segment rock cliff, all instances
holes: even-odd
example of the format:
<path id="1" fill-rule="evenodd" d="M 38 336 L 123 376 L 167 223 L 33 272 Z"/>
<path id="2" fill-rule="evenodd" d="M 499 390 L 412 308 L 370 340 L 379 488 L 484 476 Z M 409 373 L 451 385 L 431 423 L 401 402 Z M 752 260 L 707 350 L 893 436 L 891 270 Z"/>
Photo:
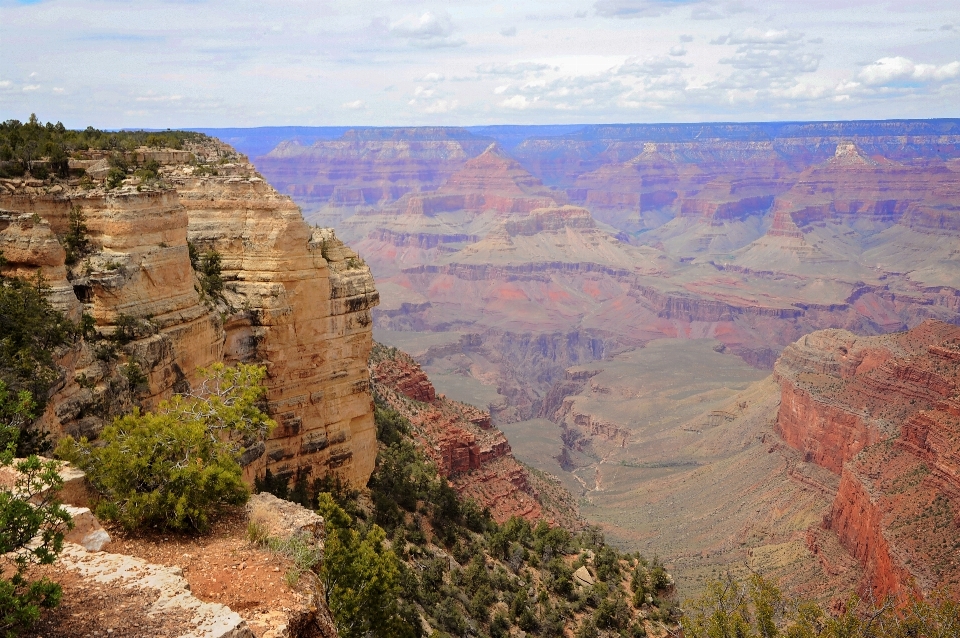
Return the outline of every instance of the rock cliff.
<path id="1" fill-rule="evenodd" d="M 448 479 L 461 496 L 475 500 L 481 506 L 489 509 L 494 519 L 502 523 L 514 515 L 534 521 L 542 518 L 572 529 L 580 525 L 569 495 L 555 480 L 533 473 L 516 460 L 503 433 L 492 426 L 489 413 L 439 395 L 419 365 L 408 354 L 376 344 L 370 363 L 371 380 L 379 397 L 410 420 L 421 449 L 436 465 L 441 474 Z"/>
<path id="2" fill-rule="evenodd" d="M 338 140 L 321 140 L 310 146 L 304 146 L 295 141 L 283 142 L 265 156 L 257 159 L 258 165 L 282 193 L 294 196 L 304 205 L 308 219 L 331 224 L 359 209 L 392 203 L 405 194 L 434 190 L 469 159 L 480 153 L 493 141 L 456 128 L 418 128 L 414 129 L 362 129 L 346 131 Z"/>
<path id="3" fill-rule="evenodd" d="M 94 319 L 94 334 L 58 358 L 65 372 L 41 422 L 51 433 L 95 436 L 106 419 L 137 404 L 148 408 L 195 382 L 196 369 L 217 361 L 259 363 L 267 366 L 267 409 L 280 425 L 264 448 L 249 449 L 243 460 L 248 479 L 270 467 L 275 475 L 292 475 L 300 467 L 319 473 L 335 472 L 356 485 L 364 484 L 373 468 L 376 446 L 366 361 L 372 344 L 370 309 L 379 302 L 372 275 L 364 262 L 328 229 L 313 229 L 304 222 L 296 205 L 269 186 L 242 155 L 215 140 L 200 137 L 185 154 L 144 149 L 127 155 L 126 162 L 159 161 L 159 180 L 128 176 L 118 188 L 78 181 L 3 180 L 0 186 L 0 246 L 8 261 L 5 272 L 29 275 L 39 270 L 51 287 L 53 302 L 78 319 L 82 312 Z M 221 260 L 223 288 L 205 293 L 201 276 L 192 266 L 188 241 L 197 255 L 216 250 Z M 78 218 L 86 224 L 85 249 L 68 265 L 60 242 Z"/>
<path id="4" fill-rule="evenodd" d="M 955 558 L 960 522 L 955 513 L 960 507 L 960 456 L 956 455 L 960 426 L 960 328 L 930 320 L 909 331 L 880 337 L 858 337 L 845 331 L 830 330 L 813 333 L 787 348 L 775 368 L 782 398 L 775 428 L 788 444 L 804 454 L 805 459 L 841 475 L 838 489 L 823 526 L 836 532 L 843 546 L 864 566 L 868 586 L 876 595 L 904 594 L 915 588 L 926 593 L 942 586 L 955 593 L 960 585 L 960 571 Z"/>

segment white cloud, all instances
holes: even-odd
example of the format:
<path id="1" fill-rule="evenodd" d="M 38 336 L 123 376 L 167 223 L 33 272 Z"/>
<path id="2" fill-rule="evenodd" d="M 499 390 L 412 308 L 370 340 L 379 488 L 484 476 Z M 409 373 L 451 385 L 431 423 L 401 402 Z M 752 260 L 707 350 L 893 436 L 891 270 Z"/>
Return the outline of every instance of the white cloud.
<path id="1" fill-rule="evenodd" d="M 183 95 L 159 95 L 150 94 L 136 97 L 134 101 L 141 102 L 177 102 L 183 99 Z"/>
<path id="2" fill-rule="evenodd" d="M 955 61 L 939 66 L 932 64 L 918 64 L 907 58 L 899 56 L 882 58 L 864 67 L 858 75 L 858 79 L 868 86 L 879 86 L 895 84 L 941 82 L 960 77 L 960 61 Z"/>
<path id="3" fill-rule="evenodd" d="M 350 110 L 358 111 L 367 109 L 367 105 L 365 101 L 357 99 L 359 100 L 342 103 L 342 108 Z"/>
<path id="4" fill-rule="evenodd" d="M 540 75 L 544 72 L 552 69 L 553 67 L 547 64 L 529 61 L 517 61 L 506 63 L 485 63 L 478 66 L 476 70 L 478 74 L 484 75 L 503 76 L 515 76 Z"/>
<path id="5" fill-rule="evenodd" d="M 631 18 L 653 17 L 662 15 L 671 11 L 679 6 L 697 3 L 701 0 L 599 0 L 593 5 L 597 14 L 604 17 Z"/>
<path id="6" fill-rule="evenodd" d="M 626 121 L 931 117 L 956 117 L 960 94 L 960 15 L 950 0 L 925 0 L 921 2 L 744 0 L 577 0 L 570 2 L 523 0 L 508 5 L 404 0 L 400 2 L 284 2 L 280 0 L 234 0 L 231 4 L 179 0 L 150 3 L 100 2 L 95 12 L 79 12 L 65 37 L 59 3 L 0 0 L 0 42 L 4 43 L 0 99 L 3 111 L 23 118 L 30 113 L 78 127 L 256 126 L 298 123 L 320 125 L 458 124 L 509 121 L 519 123 Z M 87 98 L 65 102 L 55 87 Z"/>
<path id="7" fill-rule="evenodd" d="M 725 16 L 713 8 L 701 6 L 702 7 L 695 7 L 691 12 L 691 18 L 695 20 L 717 20 L 721 19 Z"/>
<path id="8" fill-rule="evenodd" d="M 731 66 L 735 71 L 718 85 L 733 89 L 761 92 L 767 90 L 782 91 L 797 85 L 799 76 L 817 71 L 823 55 L 806 49 L 807 45 L 803 42 L 804 34 L 785 29 L 759 29 L 753 27 L 727 35 L 723 40 L 724 46 L 737 46 L 733 55 L 719 59 L 720 64 Z"/>
<path id="9" fill-rule="evenodd" d="M 427 48 L 454 47 L 462 46 L 466 42 L 461 39 L 456 39 L 452 37 L 456 29 L 449 13 L 445 12 L 435 13 L 428 11 L 420 15 L 408 15 L 390 25 L 389 30 L 393 35 L 407 39 L 411 45 Z"/>
<path id="10" fill-rule="evenodd" d="M 530 101 L 526 96 L 520 95 L 515 95 L 500 102 L 500 106 L 514 110 L 524 110 L 532 106 L 536 99 Z"/>
<path id="11" fill-rule="evenodd" d="M 451 100 L 441 99 L 429 104 L 423 109 L 425 113 L 432 114 L 441 114 L 448 113 L 457 109 L 460 103 L 456 100 Z"/>
<path id="12" fill-rule="evenodd" d="M 731 33 L 728 37 L 726 43 L 730 44 L 747 45 L 783 45 L 793 43 L 802 40 L 804 34 L 793 32 L 787 29 L 769 29 L 763 30 L 752 27 L 736 33 Z"/>
<path id="13" fill-rule="evenodd" d="M 628 58 L 618 70 L 618 73 L 622 75 L 631 75 L 653 77 L 659 77 L 678 70 L 689 68 L 693 65 L 681 61 L 664 57 L 654 57 L 641 60 L 638 58 Z"/>

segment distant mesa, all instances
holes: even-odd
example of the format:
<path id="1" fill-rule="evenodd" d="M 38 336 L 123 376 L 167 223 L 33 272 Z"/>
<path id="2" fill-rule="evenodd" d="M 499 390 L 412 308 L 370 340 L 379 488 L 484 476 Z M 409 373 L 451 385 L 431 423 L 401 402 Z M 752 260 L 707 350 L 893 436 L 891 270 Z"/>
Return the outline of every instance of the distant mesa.
<path id="1" fill-rule="evenodd" d="M 828 160 L 828 163 L 834 166 L 876 166 L 880 163 L 865 156 L 853 141 L 843 141 L 838 144 L 834 156 Z"/>

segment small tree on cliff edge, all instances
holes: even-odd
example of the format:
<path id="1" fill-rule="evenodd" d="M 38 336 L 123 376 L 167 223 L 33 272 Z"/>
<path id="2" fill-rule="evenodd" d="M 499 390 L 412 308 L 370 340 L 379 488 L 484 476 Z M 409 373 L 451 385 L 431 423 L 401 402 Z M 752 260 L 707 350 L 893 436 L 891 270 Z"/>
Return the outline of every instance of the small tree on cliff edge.
<path id="1" fill-rule="evenodd" d="M 318 510 L 324 518 L 326 529 L 325 557 L 320 572 L 327 598 L 327 602 L 335 621 L 339 635 L 345 638 L 361 638 L 371 636 L 378 638 L 413 638 L 415 631 L 401 616 L 398 601 L 401 592 L 399 562 L 395 554 L 383 544 L 386 539 L 385 531 L 375 524 L 366 532 L 353 529 L 350 517 L 328 493 L 320 493 Z"/>
<path id="2" fill-rule="evenodd" d="M 63 547 L 64 531 L 73 526 L 69 514 L 55 498 L 62 484 L 56 461 L 42 461 L 36 456 L 14 461 L 14 453 L 23 423 L 32 419 L 35 405 L 30 394 L 25 391 L 14 393 L 0 380 L 0 466 L 12 466 L 18 474 L 13 487 L 0 486 L 0 635 L 10 637 L 33 624 L 39 617 L 40 609 L 54 607 L 60 602 L 61 586 L 46 579 L 30 582 L 25 575 L 30 564 L 51 564 Z"/>
<path id="3" fill-rule="evenodd" d="M 160 405 L 156 412 L 134 413 L 117 419 L 103 430 L 96 445 L 83 438 L 78 442 L 67 436 L 56 451 L 59 456 L 76 464 L 86 471 L 92 484 L 102 497 L 97 507 L 98 515 L 120 522 L 129 529 L 150 526 L 172 530 L 207 531 L 211 518 L 228 505 L 239 505 L 247 500 L 249 492 L 242 480 L 239 458 L 245 448 L 265 439 L 275 425 L 257 406 L 264 394 L 265 367 L 241 364 L 235 367 L 216 364 L 199 371 L 203 381 L 191 395 L 179 395 Z"/>

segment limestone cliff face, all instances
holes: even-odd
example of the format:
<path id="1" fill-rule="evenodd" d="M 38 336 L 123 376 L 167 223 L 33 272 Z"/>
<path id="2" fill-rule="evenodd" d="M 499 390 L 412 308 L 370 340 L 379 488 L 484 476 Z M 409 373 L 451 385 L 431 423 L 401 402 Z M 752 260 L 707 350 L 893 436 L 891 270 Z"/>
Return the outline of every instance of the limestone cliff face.
<path id="1" fill-rule="evenodd" d="M 82 342 L 59 357 L 65 372 L 42 422 L 55 436 L 65 433 L 95 436 L 106 419 L 137 404 L 149 408 L 195 381 L 196 369 L 217 361 L 259 363 L 267 366 L 267 409 L 280 425 L 264 448 L 247 451 L 245 474 L 249 480 L 269 467 L 275 474 L 291 475 L 301 468 L 317 473 L 335 472 L 356 485 L 365 483 L 375 463 L 375 437 L 366 361 L 372 344 L 370 310 L 379 300 L 367 265 L 326 229 L 313 229 L 304 222 L 296 205 L 269 186 L 244 159 L 228 147 L 209 139 L 189 150 L 202 162 L 215 162 L 216 169 L 200 171 L 172 152 L 161 170 L 162 182 L 142 183 L 130 177 L 121 188 L 84 190 L 75 183 L 48 184 L 6 180 L 0 190 L 0 246 L 8 260 L 8 273 L 31 274 L 39 268 L 51 286 L 53 302 L 78 318 L 81 310 L 95 319 L 97 336 Z M 188 252 L 188 238 L 200 253 L 214 249 L 222 255 L 223 297 L 204 298 Z M 89 248 L 69 269 L 57 238 L 67 233 L 70 210 L 76 206 L 84 213 Z"/>

